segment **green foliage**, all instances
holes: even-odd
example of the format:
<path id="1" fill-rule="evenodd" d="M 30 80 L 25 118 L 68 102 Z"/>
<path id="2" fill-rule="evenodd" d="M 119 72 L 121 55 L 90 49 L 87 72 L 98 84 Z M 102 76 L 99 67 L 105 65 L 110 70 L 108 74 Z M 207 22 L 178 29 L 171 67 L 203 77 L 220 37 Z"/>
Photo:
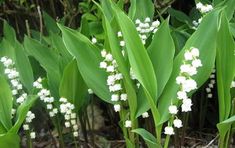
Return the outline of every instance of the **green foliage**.
<path id="1" fill-rule="evenodd" d="M 106 79 L 107 75 L 104 71 L 99 68 L 99 64 L 102 60 L 100 54 L 100 50 L 95 46 L 83 35 L 78 32 L 62 26 L 63 25 L 59 25 L 60 29 L 62 30 L 63 40 L 67 49 L 76 59 L 78 63 L 78 67 L 82 76 L 88 87 L 92 89 L 95 93 L 97 95 L 102 99 L 107 102 L 111 102 L 110 99 L 110 94 L 107 86 L 106 85 Z"/>
<path id="2" fill-rule="evenodd" d="M 218 99 L 219 103 L 219 119 L 220 123 L 217 126 L 219 130 L 220 136 L 220 146 L 223 147 L 227 147 L 227 143 L 225 138 L 227 138 L 230 136 L 224 137 L 230 132 L 233 119 L 233 117 L 230 118 L 233 105 L 232 104 L 232 100 L 230 92 L 230 87 L 235 75 L 235 60 L 234 51 L 235 47 L 234 40 L 229 30 L 229 23 L 227 18 L 225 14 L 223 13 L 222 12 L 221 21 L 221 22 L 219 30 L 219 34 L 217 38 L 217 49 L 216 62 L 216 66 L 217 72 L 216 70 L 217 78 Z"/>
<path id="3" fill-rule="evenodd" d="M 20 144 L 20 138 L 18 134 L 12 133 L 7 133 L 9 134 L 1 135 L 0 136 L 0 147 L 5 148 L 13 147 L 16 148 L 20 148 L 19 142 Z"/>
<path id="4" fill-rule="evenodd" d="M 3 36 L 0 42 L 0 57 L 7 56 L 13 60 L 21 82 L 24 86 L 23 90 L 29 94 L 26 101 L 19 106 L 15 104 L 15 99 L 19 96 L 12 96 L 11 88 L 6 78 L 2 64 L 0 66 L 0 147 L 19 147 L 20 139 L 18 135 L 27 113 L 37 100 L 36 91 L 33 87 L 34 78 L 45 75 L 45 86 L 49 89 L 56 101 L 54 105 L 58 107 L 59 103 L 59 97 L 64 97 L 75 106 L 76 113 L 83 113 L 85 108 L 93 97 L 89 98 L 87 92 L 88 88 L 92 89 L 97 97 L 112 105 L 117 102 L 111 101 L 111 93 L 107 85 L 107 73 L 98 66 L 103 59 L 100 54 L 101 50 L 105 49 L 112 54 L 118 65 L 117 70 L 124 77 L 120 81 L 123 91 L 117 93 L 127 93 L 128 98 L 126 102 L 118 101 L 122 108 L 119 114 L 120 120 L 119 124 L 122 129 L 127 148 L 139 147 L 139 135 L 149 148 L 162 147 L 162 127 L 167 122 L 170 127 L 174 117 L 170 115 L 168 108 L 171 104 L 180 105 L 177 93 L 179 86 L 175 81 L 180 72 L 180 67 L 184 61 L 184 53 L 192 47 L 198 48 L 200 52 L 200 58 L 203 66 L 199 68 L 196 75 L 192 77 L 197 83 L 197 91 L 207 81 L 214 67 L 216 67 L 216 79 L 219 107 L 219 122 L 217 126 L 220 138 L 219 147 L 228 147 L 229 140 L 233 133 L 235 122 L 233 97 L 235 93 L 230 87 L 235 75 L 234 39 L 235 35 L 235 24 L 234 16 L 235 0 L 212 0 L 214 9 L 208 13 L 201 13 L 194 7 L 189 11 L 189 15 L 181 10 L 177 9 L 175 5 L 169 7 L 172 1 L 163 1 L 141 0 L 101 0 L 99 5 L 96 1 L 84 1 L 72 7 L 72 1 L 62 1 L 65 16 L 59 21 L 55 21 L 46 11 L 42 11 L 43 19 L 43 32 L 28 29 L 28 36 L 24 37 L 23 43 L 18 41 L 15 30 L 4 20 Z M 146 44 L 142 44 L 141 35 L 136 27 L 135 20 L 139 19 L 143 22 L 147 17 L 153 20 L 160 18 L 161 24 L 155 33 L 147 34 Z M 138 119 L 146 110 L 152 115 L 154 123 L 151 128 L 156 130 L 154 134 L 141 127 L 146 127 L 138 123 Z M 195 0 L 195 3 L 211 4 L 211 0 Z M 137 79 L 133 81 L 130 74 L 130 67 Z M 126 128 L 124 123 L 131 119 L 131 127 Z M 17 110 L 16 116 L 12 117 L 13 105 Z M 165 147 L 168 146 L 170 135 L 165 138 Z M 21 6 L 29 4 L 24 0 L 18 1 Z M 99 41 L 93 44 L 90 40 L 93 36 Z M 120 47 L 120 40 L 125 41 L 125 47 Z M 85 116 L 78 118 L 86 125 Z M 60 114 L 57 121 L 56 127 L 60 127 Z M 58 129 L 61 144 L 62 130 Z M 80 24 L 75 24 L 78 15 Z M 140 89 L 135 86 L 138 81 L 140 85 Z M 190 93 L 188 97 L 192 97 L 195 91 Z M 120 30 L 122 37 L 116 35 Z M 196 92 L 202 96 L 205 92 Z M 199 22 L 199 26 L 195 25 L 195 21 Z M 182 118 L 179 113 L 176 118 Z M 202 21 L 196 20 L 201 17 Z M 198 97 L 196 101 L 203 98 Z M 121 50 L 125 51 L 124 56 Z M 65 27 L 66 25 L 74 28 Z M 166 19 L 167 15 L 171 15 Z"/>
<path id="5" fill-rule="evenodd" d="M 6 80 L 5 80 L 3 76 L 0 76 L 0 89 L 1 87 L 0 92 L 0 113 L 1 119 L 0 117 L 0 122 L 6 130 L 9 130 L 12 126 L 11 117 L 12 101 L 12 97 L 11 90 Z"/>
<path id="6" fill-rule="evenodd" d="M 37 41 L 28 37 L 25 37 L 24 41 L 24 45 L 26 50 L 29 55 L 34 57 L 47 72 L 48 81 L 51 92 L 53 95 L 54 96 L 58 98 L 59 94 L 58 87 L 59 89 L 59 83 L 61 79 L 61 77 L 60 68 L 58 64 L 59 62 L 59 55 L 51 49 L 50 49 L 44 45 Z"/>
<path id="7" fill-rule="evenodd" d="M 216 48 L 215 47 L 216 43 L 217 27 L 218 27 L 217 23 L 219 14 L 219 10 L 214 10 L 214 11 L 205 16 L 197 30 L 193 33 L 191 37 L 189 38 L 184 47 L 176 57 L 174 60 L 174 62 L 172 74 L 162 94 L 159 99 L 159 105 L 158 105 L 161 116 L 162 115 L 160 123 L 164 123 L 168 118 L 168 106 L 169 106 L 171 102 L 175 102 L 176 100 L 176 93 L 179 87 L 176 83 L 176 78 L 179 74 L 180 66 L 182 63 L 183 57 L 185 50 L 187 50 L 191 47 L 195 47 L 199 49 L 200 51 L 200 58 L 202 62 L 203 66 L 203 67 L 199 68 L 197 75 L 193 78 L 193 79 L 197 81 L 198 87 L 199 87 L 206 81 L 210 74 L 214 65 L 216 52 Z M 208 28 L 209 23 L 213 24 Z M 204 33 L 207 32 L 206 34 Z"/>
<path id="8" fill-rule="evenodd" d="M 159 148 L 162 146 L 156 143 L 156 138 L 150 133 L 144 129 L 140 128 L 137 128 L 139 129 L 135 129 L 131 131 L 134 132 L 140 135 L 145 141 L 148 147 L 149 148 L 154 148 L 159 147 Z"/>
<path id="9" fill-rule="evenodd" d="M 64 70 L 64 71 L 60 84 L 59 93 L 60 91 L 60 96 L 63 97 L 67 98 L 69 102 L 73 103 L 76 107 L 77 110 L 79 110 L 84 106 L 87 101 L 86 94 L 87 96 L 87 88 L 85 83 L 78 69 L 76 60 L 72 60 L 66 67 Z"/>

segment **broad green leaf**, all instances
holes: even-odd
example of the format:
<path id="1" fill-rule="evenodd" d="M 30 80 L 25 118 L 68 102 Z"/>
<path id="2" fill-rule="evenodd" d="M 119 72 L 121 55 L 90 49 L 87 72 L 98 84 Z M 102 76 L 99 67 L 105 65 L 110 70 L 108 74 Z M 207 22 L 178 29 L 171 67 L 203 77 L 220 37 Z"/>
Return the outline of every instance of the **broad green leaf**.
<path id="1" fill-rule="evenodd" d="M 216 44 L 217 26 L 218 28 L 217 21 L 218 23 L 219 10 L 214 10 L 206 15 L 203 19 L 197 30 L 192 35 L 188 40 L 185 45 L 183 49 L 181 51 L 177 56 L 174 61 L 173 69 L 172 74 L 161 96 L 160 97 L 158 106 L 161 116 L 162 114 L 161 122 L 159 123 L 163 123 L 168 120 L 169 115 L 168 110 L 168 106 L 173 102 L 177 101 L 176 96 L 177 90 L 178 92 L 179 87 L 176 83 L 176 78 L 179 74 L 180 69 L 180 65 L 182 64 L 184 57 L 184 52 L 192 47 L 195 47 L 199 49 L 200 53 L 200 58 L 202 62 L 203 66 L 198 69 L 198 71 L 197 75 L 193 76 L 193 79 L 196 80 L 197 84 L 198 84 L 198 88 L 207 80 L 214 66 L 216 50 L 215 46 Z M 209 28 L 208 24 L 211 24 Z"/>
<path id="2" fill-rule="evenodd" d="M 158 148 L 156 147 L 160 148 L 161 146 L 161 145 L 156 143 L 157 139 L 149 132 L 146 130 L 142 128 L 137 128 L 139 129 L 135 129 L 131 131 L 138 134 L 145 140 L 145 142 L 148 146 L 148 148 Z"/>
<path id="3" fill-rule="evenodd" d="M 49 32 L 49 34 L 52 32 L 58 34 L 60 30 L 59 29 L 57 25 L 55 20 L 44 11 L 43 10 L 43 15 L 44 23 L 48 32 Z"/>
<path id="4" fill-rule="evenodd" d="M 220 137 L 220 139 L 223 139 L 223 141 L 226 135 L 230 130 L 232 125 L 235 121 L 235 115 L 217 124 L 217 127 L 219 131 Z"/>
<path id="5" fill-rule="evenodd" d="M 102 10 L 104 15 L 106 16 L 107 20 L 109 20 L 111 22 L 112 17 L 113 19 L 113 14 L 111 6 L 109 1 L 107 0 L 104 1 L 102 0 L 101 3 Z"/>
<path id="6" fill-rule="evenodd" d="M 179 21 L 190 25 L 191 23 L 192 25 L 192 22 L 191 18 L 184 13 L 180 11 L 176 10 L 172 8 L 168 8 L 168 13 L 169 13 L 171 17 L 173 17 Z"/>
<path id="7" fill-rule="evenodd" d="M 15 65 L 16 68 L 20 75 L 20 80 L 25 87 L 27 88 L 28 92 L 30 92 L 32 91 L 33 75 L 32 68 L 29 61 L 28 57 L 25 54 L 23 46 L 17 41 L 13 42 L 15 43 L 13 47 L 13 45 L 10 40 L 5 40 L 5 38 L 2 42 L 2 49 L 0 49 L 0 56 L 6 56 L 14 61 Z"/>
<path id="8" fill-rule="evenodd" d="M 26 117 L 27 113 L 30 109 L 36 100 L 37 98 L 37 96 L 35 96 L 29 95 L 24 103 L 20 105 L 17 109 L 16 116 L 16 121 L 14 125 L 10 130 L 9 132 L 12 133 L 17 134 L 24 121 Z"/>
<path id="9" fill-rule="evenodd" d="M 170 29 L 168 23 L 168 21 L 164 21 L 158 30 L 154 35 L 153 39 L 148 49 L 149 56 L 153 64 L 154 69 L 157 80 L 159 80 L 158 83 L 158 96 L 160 96 L 166 84 L 170 77 L 172 71 L 173 65 L 173 61 L 175 50 L 174 42 L 172 38 L 170 33 Z"/>
<path id="10" fill-rule="evenodd" d="M 222 7 L 224 7 L 224 10 L 227 16 L 227 19 L 230 20 L 232 19 L 234 14 L 235 8 L 235 1 L 233 0 L 214 0 L 213 2 L 216 8 L 219 7 L 217 8 Z"/>
<path id="11" fill-rule="evenodd" d="M 20 148 L 20 138 L 18 134 L 14 133 L 8 133 L 4 135 L 0 135 L 0 147 L 3 148 Z"/>
<path id="12" fill-rule="evenodd" d="M 3 27 L 4 38 L 10 42 L 12 45 L 13 43 L 13 48 L 16 40 L 16 35 L 14 29 L 7 23 L 8 22 L 4 20 L 4 29 Z"/>
<path id="13" fill-rule="evenodd" d="M 97 96 L 98 96 L 105 101 L 111 103 L 110 94 L 109 90 L 106 84 L 107 73 L 101 69 L 99 68 L 99 64 L 102 60 L 101 56 L 100 55 L 100 50 L 94 45 L 90 42 L 90 40 L 78 32 L 75 31 L 71 29 L 65 27 L 61 25 L 58 25 L 62 32 L 63 38 L 63 40 L 67 49 L 76 59 L 78 63 L 78 67 L 81 74 L 88 87 L 92 89 Z"/>
<path id="14" fill-rule="evenodd" d="M 235 68 L 234 70 L 235 64 L 235 58 L 234 51 L 235 47 L 234 40 L 230 32 L 229 27 L 229 23 L 224 12 L 221 18 L 221 22 L 219 30 L 219 32 L 217 40 L 217 46 L 216 65 L 217 83 L 219 107 L 219 116 L 220 122 L 221 122 L 229 117 L 231 110 L 232 101 L 230 91 L 230 86 L 235 74 Z"/>
<path id="15" fill-rule="evenodd" d="M 33 85 L 32 85 L 34 81 L 32 68 L 30 62 L 28 58 L 25 54 L 25 52 L 23 47 L 17 40 L 15 47 L 15 62 L 18 73 L 19 71 L 20 76 L 20 80 L 22 83 L 27 89 L 29 93 L 32 93 Z"/>
<path id="16" fill-rule="evenodd" d="M 115 16 L 123 34 L 124 40 L 126 44 L 126 48 L 130 64 L 138 80 L 149 93 L 152 98 L 152 99 L 156 99 L 157 93 L 157 81 L 155 75 L 153 66 L 149 57 L 147 51 L 142 43 L 140 38 L 135 28 L 135 26 L 131 20 L 125 15 L 123 11 L 121 11 L 118 7 L 113 4 L 113 9 L 115 13 Z"/>
<path id="17" fill-rule="evenodd" d="M 157 80 L 158 92 L 158 97 L 160 96 L 165 86 L 171 75 L 172 70 L 173 66 L 173 61 L 175 49 L 174 42 L 172 38 L 170 33 L 170 29 L 167 20 L 162 23 L 162 24 L 154 35 L 153 39 L 147 50 L 150 58 L 152 62 Z M 138 107 L 137 116 L 141 115 L 144 112 L 149 108 L 148 102 L 144 99 L 142 99 L 146 96 L 143 96 L 144 94 L 141 89 L 138 94 Z"/>
<path id="18" fill-rule="evenodd" d="M 0 123 L 0 135 L 7 133 L 7 131 L 4 126 L 3 126 L 1 122 Z"/>
<path id="19" fill-rule="evenodd" d="M 88 26 L 89 22 L 88 24 L 88 19 L 87 19 L 85 14 L 84 14 L 81 19 L 81 23 L 79 24 L 81 24 L 79 30 L 84 36 L 89 37 L 90 33 L 89 32 L 89 24 Z"/>
<path id="20" fill-rule="evenodd" d="M 57 35 L 58 34 L 51 33 L 51 35 L 50 35 L 52 47 L 58 52 L 60 56 L 59 55 L 60 59 L 59 60 L 62 64 L 61 69 L 61 73 L 63 73 L 64 68 L 72 59 L 72 55 L 69 53 L 64 44 L 61 36 Z"/>
<path id="21" fill-rule="evenodd" d="M 84 104 L 87 100 L 86 101 L 87 88 L 85 83 L 78 69 L 76 60 L 72 60 L 66 67 L 64 70 L 63 76 L 60 83 L 60 89 L 59 87 L 60 96 L 68 99 L 68 101 L 74 104 L 76 108 L 76 110 L 80 110 L 80 109 Z"/>
<path id="22" fill-rule="evenodd" d="M 115 15 L 115 17 L 119 25 L 123 35 L 124 40 L 126 45 L 126 49 L 129 61 L 134 73 L 137 78 L 138 81 L 140 82 L 144 89 L 144 92 L 147 97 L 147 99 L 155 118 L 154 117 L 155 125 L 158 120 L 159 116 L 158 111 L 155 104 L 157 97 L 157 82 L 153 66 L 149 57 L 147 51 L 142 43 L 142 42 L 137 32 L 133 23 L 124 13 L 119 7 L 112 3 L 112 7 Z"/>
<path id="23" fill-rule="evenodd" d="M 37 41 L 33 39 L 26 37 L 25 37 L 24 41 L 24 45 L 26 50 L 29 55 L 34 57 L 46 71 L 48 76 L 48 80 L 50 89 L 53 96 L 58 98 L 59 95 L 58 90 L 61 77 L 60 68 L 58 62 L 59 64 L 59 58 L 58 53 L 41 44 Z"/>
<path id="24" fill-rule="evenodd" d="M 233 0 L 227 0 L 225 4 L 226 8 L 225 6 L 225 10 L 228 20 L 231 20 L 234 14 L 235 10 L 235 1 Z"/>
<path id="25" fill-rule="evenodd" d="M 129 14 L 128 14 L 131 19 L 133 20 L 140 19 L 142 21 L 144 21 L 145 18 L 148 17 L 151 19 L 153 18 L 154 12 L 154 5 L 152 1 L 153 0 L 131 0 L 131 5 L 129 9 Z"/>
<path id="26" fill-rule="evenodd" d="M 1 57 L 6 56 L 9 58 L 10 58 L 14 61 L 15 61 L 15 57 L 14 50 L 15 50 L 11 44 L 10 43 L 10 42 L 5 39 L 4 39 L 1 41 L 0 54 Z"/>
<path id="27" fill-rule="evenodd" d="M 0 120 L 2 124 L 5 128 L 5 129 L 9 130 L 12 126 L 11 117 L 12 103 L 13 105 L 11 90 L 8 84 L 8 83 L 3 76 L 0 76 L 0 89 L 1 87 L 0 92 Z"/>

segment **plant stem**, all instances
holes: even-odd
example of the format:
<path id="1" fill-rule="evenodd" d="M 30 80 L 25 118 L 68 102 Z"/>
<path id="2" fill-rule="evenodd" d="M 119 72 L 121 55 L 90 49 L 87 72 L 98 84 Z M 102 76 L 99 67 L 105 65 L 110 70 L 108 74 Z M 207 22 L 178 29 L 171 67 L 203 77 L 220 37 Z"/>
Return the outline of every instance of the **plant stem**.
<path id="1" fill-rule="evenodd" d="M 63 135 L 61 129 L 60 123 L 58 117 L 59 116 L 56 116 L 56 120 L 55 124 L 59 135 L 59 140 L 60 148 L 64 148 L 64 144 Z"/>
<path id="2" fill-rule="evenodd" d="M 27 142 L 28 148 L 32 148 L 33 146 L 32 145 L 32 141 L 30 135 L 30 130 L 27 130 L 26 133 L 27 138 Z"/>
<path id="3" fill-rule="evenodd" d="M 75 148 L 78 148 L 77 141 L 76 142 L 76 138 L 73 134 L 74 145 L 75 143 Z"/>
<path id="4" fill-rule="evenodd" d="M 119 114 L 120 118 L 122 122 L 120 123 L 122 123 L 121 128 L 123 132 L 126 143 L 127 148 L 129 148 L 128 143 L 127 145 L 127 140 L 129 140 L 128 132 L 124 125 L 125 114 L 123 110 L 121 110 Z"/>
<path id="5" fill-rule="evenodd" d="M 170 137 L 170 135 L 167 135 L 165 140 L 164 147 L 164 148 L 168 148 Z"/>

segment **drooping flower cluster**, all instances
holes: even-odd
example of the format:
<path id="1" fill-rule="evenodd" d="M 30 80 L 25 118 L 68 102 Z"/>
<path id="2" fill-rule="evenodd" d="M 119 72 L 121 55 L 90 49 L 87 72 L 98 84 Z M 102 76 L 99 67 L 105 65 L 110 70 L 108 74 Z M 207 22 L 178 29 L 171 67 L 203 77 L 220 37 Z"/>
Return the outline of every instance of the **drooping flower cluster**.
<path id="1" fill-rule="evenodd" d="M 39 90 L 37 94 L 39 96 L 40 100 L 44 102 L 46 104 L 46 108 L 49 112 L 49 116 L 52 117 L 53 117 L 58 113 L 58 109 L 53 105 L 54 99 L 51 95 L 50 91 L 44 88 L 43 89 L 42 80 L 40 77 L 33 83 L 33 87 L 34 87 Z"/>
<path id="2" fill-rule="evenodd" d="M 130 76 L 131 78 L 135 83 L 138 89 L 140 88 L 140 84 L 135 75 L 131 67 L 130 69 Z M 122 39 L 122 33 L 119 31 L 117 34 L 118 38 L 120 38 L 120 45 L 122 48 L 122 53 L 123 57 L 125 55 L 125 51 L 124 49 L 125 43 Z M 143 43 L 145 43 L 145 40 L 148 38 L 143 37 L 147 35 L 143 35 L 139 34 L 141 38 Z M 149 116 L 148 112 L 144 112 L 142 115 L 143 118 L 148 118 Z M 119 109 L 119 107 L 121 106 L 118 105 L 114 106 L 114 109 Z M 156 25 L 156 22 L 159 22 L 159 23 L 155 28 L 156 30 L 160 23 L 161 22 L 157 21 L 156 21 L 155 24 Z M 148 18 L 146 18 L 145 21 L 147 21 L 147 22 L 151 20 Z"/>
<path id="3" fill-rule="evenodd" d="M 19 76 L 19 72 L 16 70 L 15 65 L 15 64 L 12 59 L 9 58 L 5 56 L 0 59 L 4 66 L 4 73 L 6 74 L 9 81 L 11 85 L 12 93 L 17 99 L 16 98 L 16 103 L 19 104 L 19 105 L 24 103 L 27 98 L 27 93 L 25 93 L 23 89 L 23 85 L 21 84 Z M 30 130 L 30 124 L 35 117 L 35 114 L 30 111 L 28 111 L 26 117 L 25 124 L 23 125 L 23 129 L 27 131 Z M 31 132 L 30 135 L 31 139 L 35 139 L 36 135 L 35 132 Z M 13 118 L 16 111 L 16 109 L 12 109 L 12 118 Z"/>
<path id="4" fill-rule="evenodd" d="M 35 114 L 30 111 L 28 111 L 26 116 L 25 123 L 23 125 L 23 129 L 26 131 L 30 131 L 30 125 L 32 121 L 35 117 Z M 36 136 L 35 132 L 30 132 L 30 137 L 31 139 L 35 139 Z"/>
<path id="5" fill-rule="evenodd" d="M 60 111 L 63 115 L 64 114 L 65 123 L 65 127 L 67 128 L 71 128 L 74 137 L 78 137 L 78 131 L 77 116 L 75 112 L 74 111 L 75 108 L 73 104 L 69 102 L 68 102 L 66 98 L 60 98 L 59 102 L 60 101 L 61 102 L 60 107 Z"/>
<path id="6" fill-rule="evenodd" d="M 101 55 L 104 59 L 104 61 L 100 62 L 100 68 L 105 69 L 108 74 L 109 74 L 107 80 L 107 85 L 109 86 L 109 90 L 112 94 L 111 99 L 111 101 L 115 102 L 114 108 L 115 112 L 119 112 L 121 109 L 120 101 L 126 101 L 127 99 L 127 94 L 125 93 L 124 92 L 121 82 L 121 81 L 123 78 L 122 74 L 117 70 L 118 65 L 117 64 L 115 58 L 114 60 L 112 54 L 107 52 L 106 50 L 102 50 L 101 53 Z"/>
<path id="7" fill-rule="evenodd" d="M 7 76 L 7 77 L 9 80 L 11 84 L 12 90 L 12 94 L 15 95 L 13 96 L 18 95 L 19 91 L 20 91 L 24 88 L 23 87 L 19 79 L 19 72 L 16 70 L 15 65 L 12 59 L 9 58 L 5 56 L 3 57 L 2 57 L 0 61 L 3 63 L 4 67 L 4 72 Z M 22 99 L 21 97 L 19 101 L 16 101 L 21 104 L 21 102 L 22 104 L 24 100 L 25 99 L 21 100 Z"/>
<path id="8" fill-rule="evenodd" d="M 207 13 L 212 10 L 213 10 L 213 9 L 212 5 L 207 4 L 205 5 L 204 5 L 200 2 L 196 4 L 196 7 L 202 14 Z"/>
<path id="9" fill-rule="evenodd" d="M 213 97 L 212 90 L 214 87 L 215 82 L 216 82 L 215 78 L 215 74 L 216 70 L 214 68 L 210 76 L 210 80 L 207 88 L 206 89 L 207 94 L 207 98 L 212 98 Z"/>
<path id="10" fill-rule="evenodd" d="M 197 8 L 202 15 L 203 15 L 213 10 L 213 6 L 208 4 L 204 5 L 200 2 L 196 4 L 196 10 Z M 194 26 L 194 29 L 196 29 L 196 26 L 197 28 L 200 23 L 201 23 L 202 17 L 197 20 L 195 20 L 192 22 Z"/>
<path id="11" fill-rule="evenodd" d="M 197 68 L 201 67 L 202 65 L 201 60 L 197 57 L 199 57 L 199 50 L 196 48 L 192 47 L 184 53 L 184 59 L 183 63 L 180 67 L 180 71 L 179 76 L 176 77 L 176 82 L 180 87 L 179 91 L 177 93 L 177 99 L 182 102 L 181 109 L 182 112 L 187 112 L 191 111 L 192 102 L 190 98 L 188 97 L 188 93 L 196 89 L 197 89 L 197 85 L 196 81 L 192 79 L 192 75 L 193 76 L 197 74 Z M 178 113 L 178 109 L 177 106 L 172 104 L 173 105 L 170 105 L 168 109 L 170 114 L 174 117 Z M 179 128 L 183 126 L 182 123 L 182 121 L 176 117 L 173 122 L 174 127 Z M 174 134 L 173 127 L 170 126 L 172 125 L 168 125 L 165 129 L 165 134 L 172 135 Z"/>
<path id="12" fill-rule="evenodd" d="M 114 105 L 114 110 L 115 112 L 119 112 L 121 109 L 121 101 L 127 101 L 128 97 L 124 89 L 123 88 L 122 83 L 123 75 L 119 72 L 117 68 L 118 66 L 116 61 L 113 57 L 111 53 L 108 53 L 105 49 L 101 51 L 101 56 L 105 59 L 101 62 L 100 63 L 100 68 L 105 69 L 108 74 L 109 74 L 107 78 L 107 84 L 112 95 L 111 96 L 111 102 L 112 100 L 115 104 Z M 131 121 L 126 119 L 124 127 L 130 128 L 131 126 Z"/>
<path id="13" fill-rule="evenodd" d="M 141 20 L 137 19 L 136 19 L 135 23 L 137 27 L 136 28 L 139 33 L 139 35 L 141 39 L 143 44 L 147 43 L 146 42 L 146 40 L 150 33 L 155 33 L 157 31 L 160 24 L 160 22 L 158 20 L 151 22 L 151 20 L 148 16 L 142 23 Z"/>

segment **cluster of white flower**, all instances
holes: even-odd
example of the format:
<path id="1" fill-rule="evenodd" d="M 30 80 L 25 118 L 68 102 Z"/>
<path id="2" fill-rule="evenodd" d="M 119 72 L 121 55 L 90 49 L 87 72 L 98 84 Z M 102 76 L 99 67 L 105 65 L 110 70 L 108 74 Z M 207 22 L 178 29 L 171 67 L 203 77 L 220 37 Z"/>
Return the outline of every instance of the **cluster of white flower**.
<path id="1" fill-rule="evenodd" d="M 23 88 L 22 84 L 20 82 L 19 77 L 19 73 L 14 66 L 15 66 L 15 65 L 12 59 L 9 58 L 5 56 L 3 57 L 2 57 L 0 61 L 3 63 L 4 67 L 4 72 L 7 76 L 7 77 L 9 80 L 11 84 L 12 89 L 12 93 L 13 95 L 17 95 Z M 22 101 L 18 101 L 18 103 L 21 102 L 21 104 L 24 100 Z"/>
<path id="2" fill-rule="evenodd" d="M 196 4 L 196 9 L 198 9 L 202 14 L 207 13 L 212 10 L 213 10 L 213 9 L 212 5 L 207 4 L 205 5 L 204 5 L 200 2 Z"/>
<path id="3" fill-rule="evenodd" d="M 75 109 L 75 108 L 73 104 L 69 102 L 68 102 L 66 98 L 60 98 L 59 102 L 60 101 L 61 102 L 60 107 L 60 111 L 63 115 L 64 113 L 65 123 L 65 127 L 67 128 L 72 127 L 73 135 L 74 137 L 78 137 L 78 132 L 77 117 L 76 113 L 72 111 Z"/>
<path id="4" fill-rule="evenodd" d="M 214 68 L 210 76 L 210 81 L 207 88 L 206 89 L 207 94 L 207 98 L 212 98 L 213 97 L 212 90 L 214 87 L 215 82 L 216 82 L 215 78 L 215 74 L 216 70 Z"/>
<path id="5" fill-rule="evenodd" d="M 204 5 L 200 2 L 196 4 L 196 9 L 197 9 L 201 12 L 199 13 L 205 14 L 211 11 L 212 9 L 213 11 L 213 9 L 212 5 L 207 4 L 205 5 Z M 201 23 L 202 17 L 197 20 L 193 20 L 193 22 L 192 22 L 194 26 L 193 28 L 196 29 L 197 26 Z"/>
<path id="6" fill-rule="evenodd" d="M 107 84 L 109 87 L 109 91 L 112 93 L 111 100 L 112 101 L 117 103 L 114 106 L 114 108 L 115 112 L 119 112 L 121 109 L 120 100 L 122 101 L 126 101 L 128 97 L 127 98 L 127 94 L 124 91 L 121 84 L 121 80 L 123 79 L 123 76 L 117 69 L 118 66 L 115 59 L 113 59 L 113 57 L 111 53 L 108 53 L 105 49 L 101 51 L 101 55 L 104 59 L 104 61 L 100 62 L 100 68 L 105 69 L 106 69 L 106 72 L 110 74 L 109 75 L 107 79 Z"/>
<path id="7" fill-rule="evenodd" d="M 35 114 L 30 111 L 28 111 L 26 117 L 25 123 L 23 125 L 23 129 L 26 131 L 30 130 L 30 124 L 35 117 Z M 30 132 L 30 135 L 31 139 L 35 139 L 36 135 L 35 132 Z"/>
<path id="8" fill-rule="evenodd" d="M 139 35 L 141 39 L 143 44 L 147 43 L 146 42 L 147 36 L 148 38 L 149 33 L 155 33 L 157 31 L 160 24 L 160 22 L 158 20 L 151 22 L 151 20 L 148 16 L 142 23 L 141 20 L 137 19 L 136 19 L 135 23 L 137 26 L 136 28 L 139 33 Z"/>
<path id="9" fill-rule="evenodd" d="M 36 87 L 34 88 L 39 89 L 39 92 L 36 94 L 39 96 L 40 100 L 44 102 L 46 105 L 47 110 L 49 111 L 49 115 L 50 117 L 54 117 L 58 112 L 58 109 L 53 105 L 54 99 L 51 95 L 50 91 L 44 88 L 43 89 L 42 80 L 40 77 L 33 83 L 33 87 Z"/>
<path id="10" fill-rule="evenodd" d="M 109 87 L 109 91 L 110 91 L 112 95 L 111 96 L 111 101 L 115 102 L 114 106 L 114 110 L 115 112 L 119 112 L 121 109 L 121 102 L 119 101 L 127 101 L 128 97 L 126 93 L 125 93 L 123 88 L 121 84 L 122 83 L 121 80 L 123 79 L 123 75 L 119 72 L 117 68 L 118 66 L 115 59 L 113 59 L 113 57 L 111 53 L 108 53 L 105 49 L 101 51 L 101 56 L 105 59 L 101 62 L 100 63 L 100 68 L 105 69 L 108 74 L 109 72 L 109 75 L 107 79 L 107 84 Z M 130 120 L 126 120 L 124 125 L 126 128 L 130 128 L 131 126 L 131 122 Z"/>
<path id="11" fill-rule="evenodd" d="M 201 67 L 202 65 L 201 60 L 197 57 L 199 57 L 199 50 L 196 48 L 192 47 L 184 53 L 184 59 L 183 63 L 180 67 L 180 73 L 178 77 L 177 75 L 176 82 L 179 86 L 180 84 L 180 88 L 178 92 L 177 93 L 177 100 L 178 98 L 181 102 L 182 100 L 181 111 L 183 112 L 187 112 L 191 111 L 192 102 L 190 98 L 188 98 L 187 93 L 191 92 L 193 90 L 197 89 L 197 85 L 196 81 L 191 78 L 193 75 L 197 74 L 197 68 Z M 170 114 L 174 117 L 178 112 L 178 109 L 176 105 L 170 105 L 168 109 Z M 174 127 L 179 128 L 183 126 L 182 123 L 182 121 L 176 117 L 173 122 Z M 174 128 L 169 125 L 166 127 L 165 128 L 165 134 L 171 135 L 174 134 L 174 130 L 171 130 Z"/>
<path id="12" fill-rule="evenodd" d="M 24 103 L 27 98 L 28 95 L 25 92 L 24 94 L 23 86 L 20 81 L 19 77 L 19 73 L 14 66 L 15 66 L 15 64 L 12 59 L 9 58 L 5 56 L 3 57 L 2 57 L 0 61 L 3 63 L 4 67 L 4 72 L 7 76 L 11 85 L 12 91 L 12 93 L 16 98 L 17 96 L 16 103 L 20 104 Z M 23 129 L 27 131 L 27 130 L 31 130 L 28 128 L 30 127 L 29 125 L 35 117 L 35 114 L 30 111 L 28 111 L 26 117 L 25 124 L 23 125 Z M 31 132 L 30 135 L 31 138 L 34 139 L 35 139 L 36 135 L 35 132 Z M 16 114 L 16 109 L 12 109 L 12 117 L 13 119 L 15 112 Z"/>

